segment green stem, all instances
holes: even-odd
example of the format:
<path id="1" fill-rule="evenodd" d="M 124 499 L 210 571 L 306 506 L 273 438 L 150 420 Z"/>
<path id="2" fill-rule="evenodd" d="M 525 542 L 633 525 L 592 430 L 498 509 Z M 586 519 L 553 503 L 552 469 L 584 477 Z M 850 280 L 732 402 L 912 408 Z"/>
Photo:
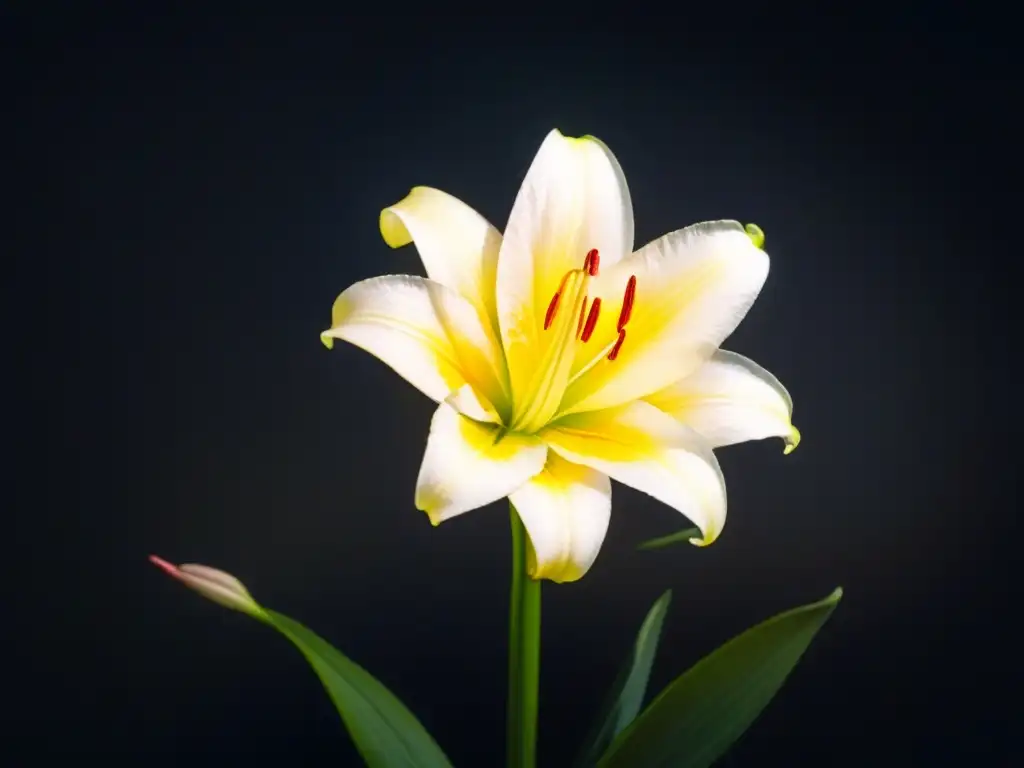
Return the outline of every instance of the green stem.
<path id="1" fill-rule="evenodd" d="M 507 768 L 536 768 L 536 748 L 540 651 L 540 583 L 527 576 L 527 561 L 530 544 L 525 530 L 516 510 L 510 503 L 512 538 L 512 578 L 510 600 L 507 736 Z"/>

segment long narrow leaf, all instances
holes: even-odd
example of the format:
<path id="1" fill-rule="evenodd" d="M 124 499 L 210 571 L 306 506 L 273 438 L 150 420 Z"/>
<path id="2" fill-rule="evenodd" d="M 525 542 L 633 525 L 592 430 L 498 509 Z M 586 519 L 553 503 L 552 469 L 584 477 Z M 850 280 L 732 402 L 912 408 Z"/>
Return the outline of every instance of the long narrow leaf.
<path id="1" fill-rule="evenodd" d="M 284 615 L 264 609 L 272 625 L 293 643 L 304 655 L 322 682 L 366 764 L 372 768 L 451 768 L 450 762 L 433 739 L 414 715 L 382 683 L 306 627 Z"/>
<path id="2" fill-rule="evenodd" d="M 821 601 L 782 613 L 739 635 L 703 659 L 669 685 L 613 743 L 599 763 L 600 768 L 652 768 L 659 766 L 678 768 L 708 768 L 744 733 L 774 696 L 841 598 L 842 590 L 838 587 L 830 596 Z"/>
<path id="3" fill-rule="evenodd" d="M 165 572 L 212 601 L 250 616 L 274 628 L 292 642 L 305 657 L 318 676 L 340 715 L 357 749 L 369 768 L 451 768 L 450 762 L 416 717 L 382 684 L 366 671 L 305 626 L 286 616 L 260 606 L 242 583 L 230 574 L 205 566 L 191 564 L 175 566 L 155 556 L 150 560 Z"/>
<path id="4" fill-rule="evenodd" d="M 700 538 L 702 535 L 699 528 L 690 528 L 671 534 L 647 540 L 638 545 L 637 549 L 646 550 L 658 549 L 679 543 L 684 543 L 688 542 L 693 538 Z"/>
<path id="5" fill-rule="evenodd" d="M 603 709 L 575 764 L 579 768 L 593 766 L 611 743 L 634 719 L 642 707 L 663 624 L 673 594 L 668 590 L 655 602 L 642 623 L 631 653 L 614 684 L 606 701 Z"/>

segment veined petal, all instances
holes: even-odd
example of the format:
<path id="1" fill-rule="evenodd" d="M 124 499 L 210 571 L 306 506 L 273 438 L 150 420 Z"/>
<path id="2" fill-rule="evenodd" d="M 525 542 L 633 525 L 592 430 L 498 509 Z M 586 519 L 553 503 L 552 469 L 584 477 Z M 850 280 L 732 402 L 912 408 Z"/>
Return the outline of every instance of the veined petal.
<path id="1" fill-rule="evenodd" d="M 581 578 L 595 561 L 607 531 L 611 508 L 611 487 L 608 477 L 590 468 L 569 462 L 550 451 L 544 470 L 509 496 L 525 527 L 532 544 L 528 566 L 529 575 L 535 579 L 549 579 L 556 582 L 570 582 Z"/>
<path id="2" fill-rule="evenodd" d="M 692 539 L 692 543 L 704 545 L 712 543 L 722 531 L 726 515 L 726 493 L 724 479 L 712 450 L 698 433 L 647 403 L 638 401 L 621 407 L 566 416 L 539 434 L 552 450 L 571 462 L 586 465 L 624 484 L 646 493 L 681 512 L 700 528 L 704 539 Z"/>
<path id="3" fill-rule="evenodd" d="M 329 349 L 335 338 L 347 341 L 376 356 L 437 403 L 467 383 L 500 410 L 507 402 L 500 346 L 493 332 L 473 304 L 450 288 L 422 277 L 390 275 L 365 280 L 350 286 L 335 301 L 332 311 L 332 326 L 320 336 Z"/>
<path id="4" fill-rule="evenodd" d="M 502 425 L 501 417 L 490 403 L 483 400 L 470 384 L 466 384 L 449 394 L 444 401 L 462 415 L 472 420 L 489 424 Z"/>
<path id="5" fill-rule="evenodd" d="M 650 403 L 696 430 L 715 447 L 771 437 L 782 437 L 786 444 L 785 453 L 790 453 L 799 443 L 800 433 L 791 423 L 792 401 L 787 391 L 775 376 L 749 359 L 735 353 L 720 350 L 693 374 L 645 398 Z"/>
<path id="6" fill-rule="evenodd" d="M 497 269 L 497 311 L 516 407 L 526 398 L 537 370 L 536 361 L 544 357 L 547 346 L 558 341 L 543 331 L 547 308 L 567 271 L 581 268 L 590 249 L 598 249 L 601 266 L 613 265 L 632 250 L 633 220 L 631 201 L 620 166 L 605 145 L 592 137 L 570 138 L 555 130 L 547 135 L 526 175 L 511 212 L 501 246 Z"/>
<path id="7" fill-rule="evenodd" d="M 426 512 L 434 525 L 455 516 L 505 497 L 515 491 L 544 468 L 547 452 L 546 445 L 536 437 L 507 433 L 499 426 L 475 421 L 462 415 L 446 402 L 440 405 L 434 415 L 417 484 L 415 502 L 417 508 Z"/>
<path id="8" fill-rule="evenodd" d="M 405 198 L 382 211 L 379 222 L 381 233 L 386 243 L 394 249 L 414 241 L 429 278 L 453 289 L 477 305 L 489 320 L 497 333 L 498 325 L 494 294 L 498 256 L 502 238 L 497 229 L 471 207 L 447 193 L 430 187 L 419 186 L 413 188 Z"/>
<path id="9" fill-rule="evenodd" d="M 589 344 L 577 346 L 574 377 L 564 396 L 560 412 L 566 414 L 612 407 L 646 396 L 696 371 L 735 329 L 757 297 L 768 275 L 769 259 L 737 221 L 716 221 L 697 224 L 662 237 L 602 273 L 594 282 L 593 291 L 603 297 L 602 313 Z M 614 360 L 594 357 L 613 344 L 619 335 L 620 306 L 631 276 L 636 276 L 634 299 L 628 322 L 623 326 L 626 336 Z"/>

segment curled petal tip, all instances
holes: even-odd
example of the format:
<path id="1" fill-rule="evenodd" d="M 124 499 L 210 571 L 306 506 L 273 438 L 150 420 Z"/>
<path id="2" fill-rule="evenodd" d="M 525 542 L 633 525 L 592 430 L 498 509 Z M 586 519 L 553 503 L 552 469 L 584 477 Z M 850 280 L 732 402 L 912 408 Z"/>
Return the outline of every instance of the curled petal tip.
<path id="1" fill-rule="evenodd" d="M 438 500 L 434 495 L 427 490 L 418 488 L 414 502 L 417 509 L 425 514 L 433 527 L 437 527 L 443 521 L 437 510 L 439 505 Z"/>
<path id="2" fill-rule="evenodd" d="M 329 350 L 333 348 L 334 344 L 334 338 L 325 331 L 320 334 L 320 339 L 324 346 Z"/>
<path id="3" fill-rule="evenodd" d="M 713 544 L 717 537 L 718 536 L 708 536 L 706 535 L 702 537 L 693 537 L 688 540 L 692 545 L 699 547 L 705 547 Z"/>
<path id="4" fill-rule="evenodd" d="M 408 196 L 394 205 L 382 210 L 379 216 L 379 228 L 383 239 L 390 248 L 397 249 L 412 242 L 412 237 L 401 218 L 394 209 L 416 194 L 415 188 Z"/>
<path id="5" fill-rule="evenodd" d="M 751 223 L 745 225 L 744 229 L 755 246 L 759 249 L 764 247 L 765 237 L 763 230 L 755 224 Z"/>
<path id="6" fill-rule="evenodd" d="M 801 439 L 801 433 L 794 425 L 791 429 L 790 435 L 785 438 L 785 442 L 784 455 L 788 455 L 796 449 L 800 443 Z"/>

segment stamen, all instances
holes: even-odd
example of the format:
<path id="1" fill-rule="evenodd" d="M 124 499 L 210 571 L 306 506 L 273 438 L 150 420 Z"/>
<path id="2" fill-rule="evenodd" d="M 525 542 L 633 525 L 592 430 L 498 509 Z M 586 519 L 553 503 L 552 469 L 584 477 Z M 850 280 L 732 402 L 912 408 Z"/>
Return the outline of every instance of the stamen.
<path id="1" fill-rule="evenodd" d="M 577 332 L 584 333 L 586 322 L 581 329 L 579 318 L 584 312 L 584 304 L 589 301 L 588 284 L 591 279 L 587 270 L 576 268 L 567 271 L 553 294 L 543 320 L 545 340 L 540 343 L 529 381 L 522 392 L 518 392 L 508 426 L 512 432 L 533 434 L 546 425 L 557 411 L 562 398 L 576 358 Z M 540 307 L 537 307 L 538 315 L 535 321 L 539 333 L 541 324 Z M 590 318 L 597 308 L 596 302 L 592 302 Z"/>
<path id="2" fill-rule="evenodd" d="M 573 273 L 572 269 L 563 276 L 563 277 L 556 292 L 550 302 L 545 315 L 544 330 L 548 330 L 556 316 L 561 296 L 564 292 L 569 278 Z"/>
<path id="3" fill-rule="evenodd" d="M 579 339 L 582 332 L 587 313 L 587 305 L 588 297 L 584 296 L 583 302 L 576 330 L 576 338 Z"/>
<path id="4" fill-rule="evenodd" d="M 601 302 L 601 298 L 595 298 L 590 309 L 585 325 L 582 331 L 581 339 L 584 343 L 588 341 L 593 333 L 600 313 Z"/>
<path id="5" fill-rule="evenodd" d="M 584 264 L 584 270 L 587 271 L 590 276 L 597 276 L 599 271 L 600 258 L 598 249 L 591 249 L 586 256 Z"/>
<path id="6" fill-rule="evenodd" d="M 636 276 L 632 275 L 629 279 L 625 292 L 622 306 L 617 324 L 617 328 L 620 332 L 629 321 L 632 311 L 635 298 L 636 280 Z"/>
<path id="7" fill-rule="evenodd" d="M 561 295 L 561 291 L 557 291 L 554 295 L 550 302 L 546 312 L 543 329 L 548 330 L 553 322 L 559 303 Z"/>
<path id="8" fill-rule="evenodd" d="M 608 361 L 614 361 L 617 357 L 626 337 L 626 332 L 624 328 L 620 328 L 618 338 L 607 357 Z"/>

